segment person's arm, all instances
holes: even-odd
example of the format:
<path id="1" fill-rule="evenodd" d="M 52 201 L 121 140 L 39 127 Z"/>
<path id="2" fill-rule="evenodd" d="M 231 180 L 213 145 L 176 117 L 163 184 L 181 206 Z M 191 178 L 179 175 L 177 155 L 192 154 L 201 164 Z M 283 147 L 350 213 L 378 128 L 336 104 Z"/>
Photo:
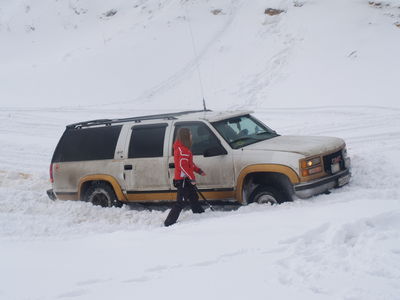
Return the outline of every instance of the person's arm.
<path id="1" fill-rule="evenodd" d="M 200 168 L 193 162 L 194 170 L 194 171 L 202 176 L 205 176 L 206 175 L 204 171 Z"/>

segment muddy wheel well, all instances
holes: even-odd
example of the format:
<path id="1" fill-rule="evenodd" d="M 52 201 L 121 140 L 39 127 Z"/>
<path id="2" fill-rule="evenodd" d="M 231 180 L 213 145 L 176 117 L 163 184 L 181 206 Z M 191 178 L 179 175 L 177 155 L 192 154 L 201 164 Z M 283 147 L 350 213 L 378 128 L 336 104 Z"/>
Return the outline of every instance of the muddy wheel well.
<path id="1" fill-rule="evenodd" d="M 263 185 L 267 186 L 271 186 L 281 192 L 284 196 L 285 201 L 293 201 L 292 197 L 294 193 L 293 185 L 291 183 L 289 179 L 286 175 L 280 173 L 270 172 L 256 172 L 247 175 L 244 180 L 243 189 L 243 197 L 244 203 L 248 203 L 249 198 L 252 192 L 259 186 Z"/>
<path id="2" fill-rule="evenodd" d="M 91 186 L 101 184 L 99 183 L 104 183 L 110 186 L 111 189 L 115 192 L 112 185 L 107 181 L 101 180 L 91 180 L 93 181 L 88 181 L 84 182 L 81 186 L 80 193 L 80 200 L 85 201 L 85 198 L 84 200 L 87 191 Z"/>

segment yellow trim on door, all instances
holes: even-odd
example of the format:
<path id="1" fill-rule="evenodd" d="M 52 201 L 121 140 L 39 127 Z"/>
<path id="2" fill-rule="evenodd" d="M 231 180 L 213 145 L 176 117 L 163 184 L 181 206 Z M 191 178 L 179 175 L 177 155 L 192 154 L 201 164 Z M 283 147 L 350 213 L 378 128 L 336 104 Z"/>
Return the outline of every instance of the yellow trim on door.
<path id="1" fill-rule="evenodd" d="M 151 202 L 166 201 L 176 201 L 176 191 L 171 192 L 157 193 L 158 192 L 152 193 L 135 193 L 127 194 L 127 202 L 136 202 L 147 201 Z M 201 193 L 203 194 L 207 200 L 212 200 L 233 199 L 234 197 L 234 191 L 206 191 Z M 201 201 L 202 199 L 199 194 L 199 200 Z"/>
<path id="2" fill-rule="evenodd" d="M 167 201 L 172 201 L 176 199 L 176 193 L 172 192 L 159 193 L 155 192 L 156 193 L 128 193 L 127 196 L 127 201 L 130 202 L 139 202 L 146 201 L 150 202 Z"/>
<path id="3" fill-rule="evenodd" d="M 232 191 L 212 191 L 202 192 L 202 193 L 207 200 L 219 200 L 230 199 L 234 199 L 235 197 L 235 193 L 232 189 Z M 199 194 L 200 200 L 200 201 L 203 200 Z"/>

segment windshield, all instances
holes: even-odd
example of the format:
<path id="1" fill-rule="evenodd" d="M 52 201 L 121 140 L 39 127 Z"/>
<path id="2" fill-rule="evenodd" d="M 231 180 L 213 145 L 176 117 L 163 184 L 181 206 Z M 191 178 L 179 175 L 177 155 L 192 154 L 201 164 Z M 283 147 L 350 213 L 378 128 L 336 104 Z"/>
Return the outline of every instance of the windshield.
<path id="1" fill-rule="evenodd" d="M 219 133 L 229 144 L 233 149 L 238 149 L 257 142 L 268 139 L 278 136 L 278 134 L 250 115 L 246 115 L 211 123 Z"/>

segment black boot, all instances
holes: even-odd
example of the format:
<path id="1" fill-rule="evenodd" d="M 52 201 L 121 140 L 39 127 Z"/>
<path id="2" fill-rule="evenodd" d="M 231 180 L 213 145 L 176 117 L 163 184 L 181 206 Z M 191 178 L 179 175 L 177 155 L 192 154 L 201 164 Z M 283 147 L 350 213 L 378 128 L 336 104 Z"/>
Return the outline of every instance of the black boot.
<path id="1" fill-rule="evenodd" d="M 205 212 L 203 208 L 198 201 L 195 203 L 191 203 L 191 209 L 194 214 L 200 214 Z"/>
<path id="2" fill-rule="evenodd" d="M 182 210 L 182 207 L 179 205 L 175 204 L 172 208 L 167 217 L 164 223 L 164 224 L 166 227 L 175 224 Z"/>
<path id="3" fill-rule="evenodd" d="M 196 214 L 204 213 L 204 210 L 201 205 L 199 201 L 199 198 L 194 186 L 192 184 L 189 189 L 188 187 L 187 198 L 188 196 L 190 206 L 193 213 Z"/>

